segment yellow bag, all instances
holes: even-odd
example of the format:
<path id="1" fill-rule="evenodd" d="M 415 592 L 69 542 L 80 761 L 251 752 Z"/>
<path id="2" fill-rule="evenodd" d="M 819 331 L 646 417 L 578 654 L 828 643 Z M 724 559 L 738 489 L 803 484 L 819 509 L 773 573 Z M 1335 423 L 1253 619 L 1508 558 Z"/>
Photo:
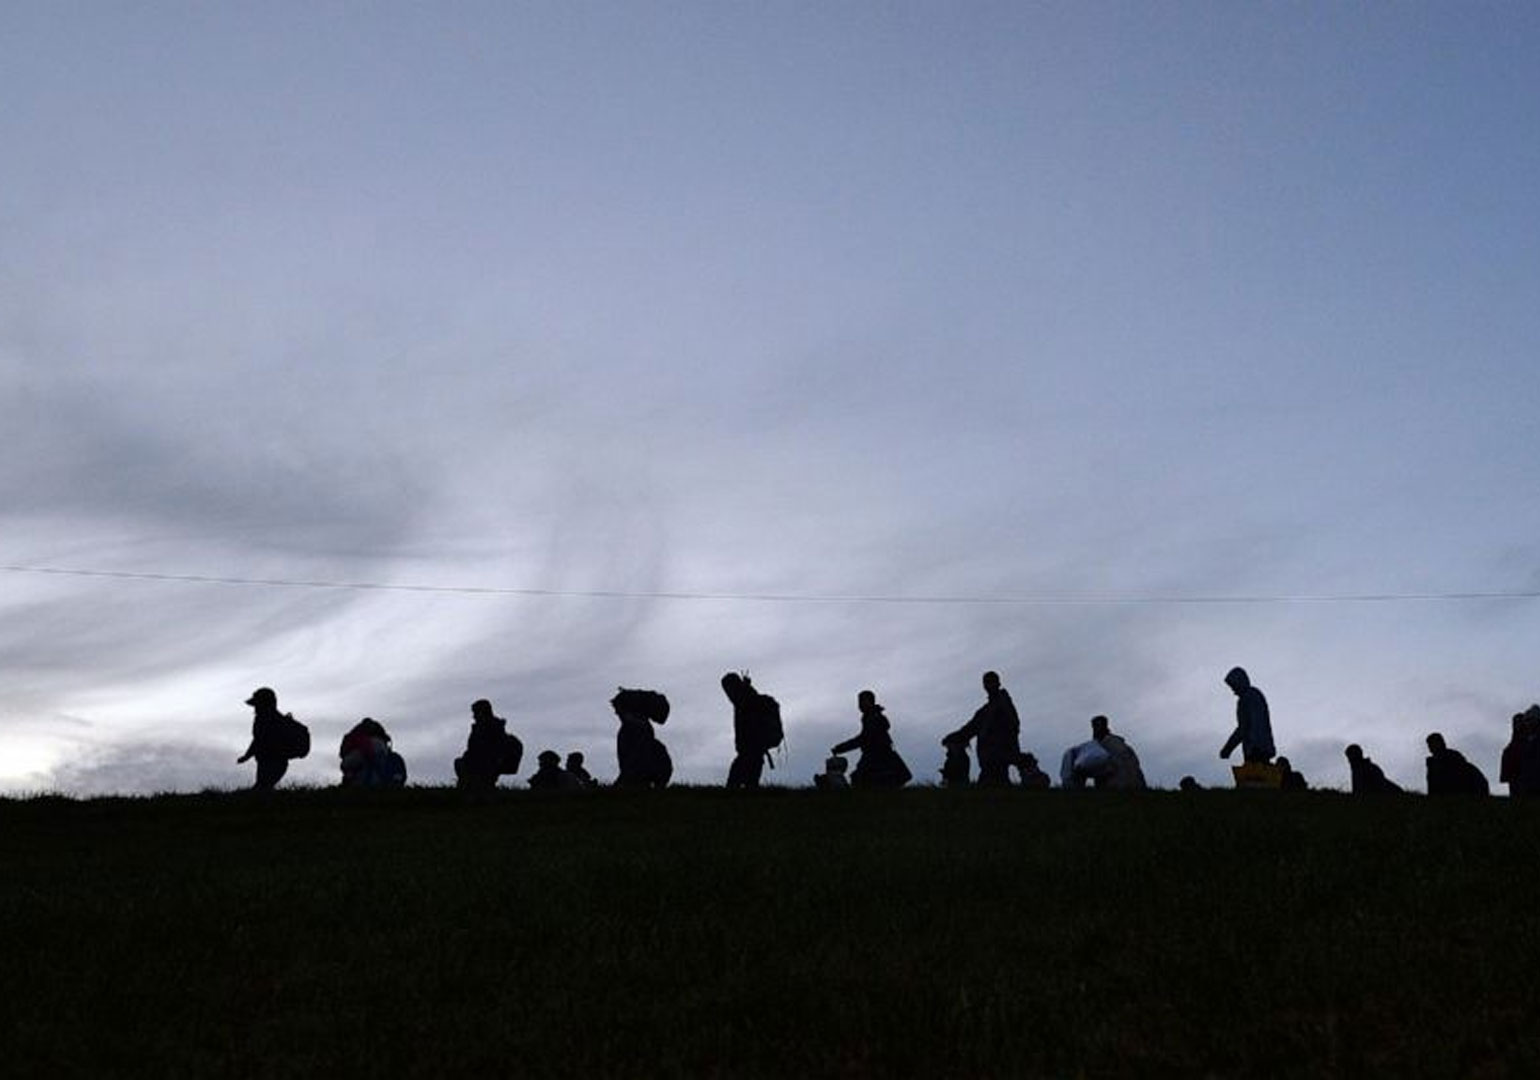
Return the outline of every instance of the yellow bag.
<path id="1" fill-rule="evenodd" d="M 1282 768 L 1274 764 L 1258 762 L 1249 762 L 1231 768 L 1236 789 L 1258 789 L 1277 790 L 1281 789 L 1284 772 Z"/>

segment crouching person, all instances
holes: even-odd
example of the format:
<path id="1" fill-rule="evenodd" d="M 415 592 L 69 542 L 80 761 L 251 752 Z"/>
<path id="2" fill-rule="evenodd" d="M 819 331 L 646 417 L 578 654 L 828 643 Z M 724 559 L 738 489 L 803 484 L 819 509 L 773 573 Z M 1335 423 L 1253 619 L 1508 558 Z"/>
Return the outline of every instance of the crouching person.
<path id="1" fill-rule="evenodd" d="M 1117 790 L 1143 790 L 1147 786 L 1137 754 L 1122 737 L 1110 732 L 1109 721 L 1105 715 L 1092 717 L 1092 739 L 1067 750 L 1061 763 L 1061 780 L 1065 788 L 1083 788 L 1089 781 L 1099 788 Z"/>
<path id="2" fill-rule="evenodd" d="M 553 750 L 545 750 L 537 756 L 537 771 L 527 780 L 530 789 L 555 791 L 568 790 L 577 790 L 580 786 L 578 780 L 563 768 L 560 755 Z"/>
<path id="3" fill-rule="evenodd" d="M 404 787 L 407 775 L 404 759 L 393 750 L 391 738 L 384 727 L 376 720 L 366 717 L 348 731 L 341 741 L 339 752 L 342 787 Z"/>

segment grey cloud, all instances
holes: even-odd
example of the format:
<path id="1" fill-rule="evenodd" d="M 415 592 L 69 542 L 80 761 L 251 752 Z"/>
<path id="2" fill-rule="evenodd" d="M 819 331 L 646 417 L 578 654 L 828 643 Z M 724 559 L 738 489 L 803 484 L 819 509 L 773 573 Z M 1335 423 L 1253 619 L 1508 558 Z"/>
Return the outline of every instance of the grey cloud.
<path id="1" fill-rule="evenodd" d="M 235 754 L 216 746 L 176 743 L 143 742 L 128 744 L 109 744 L 88 749 L 57 767 L 46 780 L 45 789 L 80 795 L 141 794 L 250 786 L 250 775 L 244 778 L 234 765 Z"/>

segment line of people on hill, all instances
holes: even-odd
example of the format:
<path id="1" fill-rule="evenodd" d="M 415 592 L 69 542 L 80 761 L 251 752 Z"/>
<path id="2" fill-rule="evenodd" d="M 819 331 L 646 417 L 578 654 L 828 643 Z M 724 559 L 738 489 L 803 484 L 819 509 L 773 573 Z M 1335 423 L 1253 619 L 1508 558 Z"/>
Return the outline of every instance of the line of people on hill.
<path id="1" fill-rule="evenodd" d="M 1021 750 L 1019 713 L 996 671 L 982 675 L 985 699 L 966 723 L 942 737 L 941 785 L 953 788 L 973 784 L 970 746 L 978 756 L 978 786 L 1052 787 L 1034 754 Z M 814 786 L 821 788 L 898 788 L 910 783 L 914 775 L 894 746 L 891 721 L 872 690 L 857 695 L 859 733 L 834 745 Z M 669 700 L 658 691 L 622 687 L 609 701 L 618 721 L 616 748 L 619 787 L 663 788 L 672 780 L 673 761 L 656 731 L 670 716 Z M 1268 702 L 1243 668 L 1235 667 L 1223 679 L 1236 698 L 1236 725 L 1218 752 L 1223 760 L 1240 748 L 1243 764 L 1234 770 L 1237 784 L 1303 790 L 1309 786 L 1285 756 L 1277 756 Z M 775 768 L 774 751 L 785 744 L 785 730 L 778 700 L 756 688 L 746 672 L 728 672 L 720 682 L 732 710 L 735 754 L 725 784 L 730 788 L 758 788 L 766 767 Z M 1060 785 L 1067 789 L 1141 790 L 1148 787 L 1137 752 L 1103 714 L 1091 717 L 1091 738 L 1066 749 L 1060 761 Z M 464 752 L 452 762 L 458 785 L 467 790 L 489 790 L 521 769 L 524 747 L 485 698 L 471 705 L 472 721 Z M 284 777 L 290 761 L 308 755 L 311 740 L 306 726 L 278 709 L 275 691 L 262 686 L 246 700 L 254 712 L 251 743 L 237 761 L 257 760 L 256 789 L 271 789 Z M 338 754 L 343 787 L 403 787 L 407 767 L 382 723 L 365 716 L 343 736 Z M 1502 756 L 1500 778 L 1513 795 L 1540 795 L 1540 704 L 1513 716 L 1513 735 Z M 1427 788 L 1429 795 L 1488 794 L 1491 787 L 1479 769 L 1436 733 L 1428 735 Z M 596 786 L 581 752 L 569 753 L 565 766 L 556 751 L 544 750 L 527 782 L 534 789 L 575 790 Z M 1382 794 L 1402 791 L 1355 743 L 1345 749 L 1354 794 Z M 1182 778 L 1183 791 L 1200 787 L 1192 777 Z M 845 754 L 859 753 L 854 770 Z"/>

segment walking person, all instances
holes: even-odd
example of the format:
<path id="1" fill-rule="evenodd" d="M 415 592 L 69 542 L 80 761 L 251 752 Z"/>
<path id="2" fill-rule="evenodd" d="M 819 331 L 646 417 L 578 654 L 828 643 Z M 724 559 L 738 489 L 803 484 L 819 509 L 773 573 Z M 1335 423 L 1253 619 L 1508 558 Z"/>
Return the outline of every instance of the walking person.
<path id="1" fill-rule="evenodd" d="M 965 745 L 970 741 L 975 741 L 979 771 L 978 785 L 983 786 L 1010 786 L 1009 770 L 1018 762 L 1021 753 L 1019 739 L 1020 721 L 1012 699 L 1001 683 L 1000 677 L 994 670 L 983 674 L 981 682 L 986 694 L 986 701 L 963 726 L 943 739 L 943 745 Z"/>
<path id="2" fill-rule="evenodd" d="M 508 732 L 506 720 L 495 715 L 489 699 L 479 699 L 471 705 L 472 723 L 464 753 L 453 762 L 459 788 L 471 790 L 489 790 L 496 787 L 500 776 L 516 774 L 522 762 L 523 744 L 516 736 Z"/>
<path id="3" fill-rule="evenodd" d="M 860 715 L 860 733 L 834 746 L 830 754 L 835 757 L 857 749 L 861 756 L 849 778 L 854 787 L 902 787 L 912 779 L 912 772 L 894 748 L 890 723 L 882 706 L 878 704 L 872 690 L 862 690 L 857 697 Z"/>
<path id="4" fill-rule="evenodd" d="M 260 687 L 245 702 L 254 709 L 251 742 L 246 750 L 237 760 L 238 765 L 255 758 L 258 765 L 253 790 L 272 790 L 285 774 L 291 759 L 305 756 L 309 749 L 309 734 L 307 729 L 290 715 L 279 712 L 275 693 L 270 687 Z"/>
<path id="5" fill-rule="evenodd" d="M 735 756 L 731 765 L 726 785 L 730 789 L 759 787 L 769 751 L 782 743 L 784 736 L 778 701 L 754 688 L 748 674 L 729 672 L 720 679 L 723 691 L 733 706 L 733 717 Z"/>
<path id="6" fill-rule="evenodd" d="M 665 723 L 671 709 L 665 694 L 650 690 L 627 689 L 622 687 L 610 701 L 619 722 L 616 746 L 619 772 L 616 787 L 640 787 L 665 788 L 671 780 L 673 769 L 672 761 L 666 746 L 657 736 L 653 725 Z"/>
<path id="7" fill-rule="evenodd" d="M 1276 753 L 1267 700 L 1261 691 L 1251 683 L 1248 673 L 1238 665 L 1228 672 L 1224 680 L 1236 696 L 1236 727 L 1219 752 L 1219 757 L 1226 760 L 1238 745 L 1242 750 L 1244 763 L 1270 763 Z"/>

